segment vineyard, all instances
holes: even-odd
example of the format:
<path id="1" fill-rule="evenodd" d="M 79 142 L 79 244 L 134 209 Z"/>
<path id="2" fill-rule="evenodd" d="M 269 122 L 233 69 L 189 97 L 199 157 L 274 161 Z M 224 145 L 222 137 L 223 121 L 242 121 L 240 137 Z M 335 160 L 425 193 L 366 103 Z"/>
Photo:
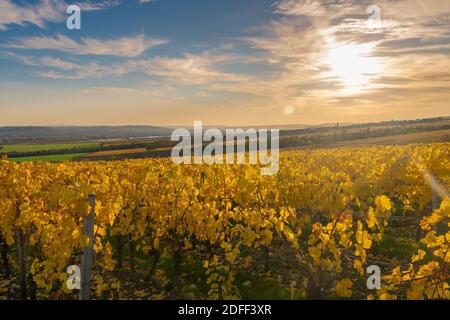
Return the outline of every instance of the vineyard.
<path id="1" fill-rule="evenodd" d="M 49 163 L 14 163 L 5 159 L 0 162 L 0 299 L 78 299 L 78 291 L 67 288 L 68 266 L 79 265 L 84 249 L 93 242 L 92 284 L 91 299 L 383 299 L 450 299 L 450 199 L 447 191 L 450 184 L 450 143 L 421 145 L 298 150 L 280 152 L 280 172 L 273 176 L 261 176 L 259 167 L 254 165 L 174 165 L 170 159 L 158 159 Z M 367 268 L 370 264 L 380 266 L 382 273 L 381 290 L 367 289 Z M 93 238 L 83 233 L 83 220 L 95 210 Z M 88 201 L 89 196 L 96 199 L 94 208 Z"/>

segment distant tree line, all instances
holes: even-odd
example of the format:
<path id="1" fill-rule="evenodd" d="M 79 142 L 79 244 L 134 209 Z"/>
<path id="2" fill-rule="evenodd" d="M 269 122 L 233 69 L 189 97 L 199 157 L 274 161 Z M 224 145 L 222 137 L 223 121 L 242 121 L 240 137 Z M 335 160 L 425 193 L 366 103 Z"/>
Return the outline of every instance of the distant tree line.
<path id="1" fill-rule="evenodd" d="M 341 126 L 337 125 L 333 126 L 292 130 L 284 130 L 280 131 L 280 148 L 288 148 L 306 146 L 314 146 L 338 142 L 380 137 L 398 135 L 410 133 L 441 130 L 446 130 L 450 129 L 450 125 L 443 121 L 450 120 L 448 117 L 439 117 L 437 118 L 423 119 L 403 121 L 386 121 L 378 123 L 371 123 Z M 117 150 L 146 148 L 146 152 L 134 155 L 126 155 L 116 156 L 119 158 L 136 158 L 156 156 L 170 156 L 170 151 L 164 150 L 154 150 L 161 148 L 170 148 L 177 144 L 177 142 L 172 142 L 169 137 L 161 137 L 153 141 L 137 142 L 135 143 L 130 140 L 121 141 L 116 144 L 113 142 L 102 142 L 98 147 L 79 147 L 56 150 L 57 149 L 23 152 L 9 152 L 8 157 L 13 158 L 80 153 L 91 153 L 101 151 L 112 151 Z M 0 147 L 0 155 L 2 152 L 3 147 Z"/>
<path id="2" fill-rule="evenodd" d="M 375 130 L 371 127 L 362 128 L 355 131 L 355 128 L 345 127 L 329 129 L 320 133 L 310 134 L 282 136 L 280 139 L 280 147 L 285 148 L 305 146 L 310 146 L 326 144 L 338 142 L 349 141 L 372 138 L 399 135 L 411 133 L 424 132 L 450 129 L 450 123 L 449 125 L 433 126 L 417 126 L 413 127 L 401 126 L 380 128 Z"/>
<path id="3" fill-rule="evenodd" d="M 101 151 L 109 151 L 129 149 L 136 149 L 145 148 L 149 150 L 159 148 L 165 147 L 169 147 L 175 144 L 169 140 L 157 140 L 159 141 L 151 142 L 114 145 L 111 145 L 102 143 L 97 147 L 79 147 L 64 149 L 55 149 L 34 151 L 24 152 L 8 152 L 8 156 L 11 158 L 15 158 L 28 157 L 48 155 L 61 155 L 65 154 L 86 153 L 91 153 Z M 1 154 L 1 148 L 0 151 Z"/>
<path id="4" fill-rule="evenodd" d="M 374 123 L 366 123 L 340 126 L 337 122 L 336 126 L 316 127 L 299 129 L 291 130 L 284 130 L 280 132 L 280 136 L 287 136 L 303 134 L 314 133 L 319 133 L 333 131 L 337 128 L 353 129 L 374 128 L 380 127 L 397 126 L 411 126 L 418 127 L 414 125 L 436 123 L 436 126 L 426 126 L 432 129 L 429 131 L 439 130 L 437 127 L 446 126 L 438 123 L 446 120 L 450 120 L 450 117 L 438 117 L 434 118 L 412 120 L 405 120 L 397 121 L 393 120 Z"/>

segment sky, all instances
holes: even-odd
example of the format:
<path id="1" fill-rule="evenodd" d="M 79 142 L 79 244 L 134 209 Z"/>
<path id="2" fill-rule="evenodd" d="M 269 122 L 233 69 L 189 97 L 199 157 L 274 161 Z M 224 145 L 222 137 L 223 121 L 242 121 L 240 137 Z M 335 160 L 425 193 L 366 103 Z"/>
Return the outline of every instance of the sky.
<path id="1" fill-rule="evenodd" d="M 26 1 L 0 0 L 0 126 L 21 125 L 154 125 L 187 126 L 198 120 L 209 126 L 233 126 L 375 122 L 396 119 L 411 119 L 450 115 L 450 0 L 444 0 L 203 0 L 115 0 L 93 1 L 44 0 Z M 81 10 L 81 30 L 69 30 L 66 25 L 67 6 L 77 4 Z"/>

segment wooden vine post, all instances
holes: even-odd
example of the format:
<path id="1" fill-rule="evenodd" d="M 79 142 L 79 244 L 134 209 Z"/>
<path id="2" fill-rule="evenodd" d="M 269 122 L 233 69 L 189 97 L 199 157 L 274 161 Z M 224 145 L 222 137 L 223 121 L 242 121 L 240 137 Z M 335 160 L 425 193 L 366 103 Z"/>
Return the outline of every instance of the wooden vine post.
<path id="1" fill-rule="evenodd" d="M 25 241 L 24 236 L 21 230 L 20 230 L 16 232 L 17 252 L 18 258 L 19 274 L 19 278 L 21 297 L 22 300 L 27 300 L 27 295 L 28 297 L 27 291 L 26 268 L 26 260 L 25 245 Z"/>
<path id="2" fill-rule="evenodd" d="M 86 246 L 82 249 L 81 264 L 81 280 L 80 297 L 79 295 L 80 300 L 90 300 L 91 292 L 91 278 L 93 258 L 94 232 L 95 206 L 96 201 L 94 195 L 90 194 L 88 197 L 88 201 L 90 209 L 90 211 L 88 215 L 84 217 L 83 224 L 83 236 L 88 238 L 89 240 Z"/>

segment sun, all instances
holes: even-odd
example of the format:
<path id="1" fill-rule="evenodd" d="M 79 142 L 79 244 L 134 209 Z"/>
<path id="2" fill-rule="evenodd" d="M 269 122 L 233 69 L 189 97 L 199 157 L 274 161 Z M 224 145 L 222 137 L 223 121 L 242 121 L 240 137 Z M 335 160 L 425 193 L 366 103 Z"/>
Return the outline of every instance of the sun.
<path id="1" fill-rule="evenodd" d="M 355 94 L 369 88 L 372 82 L 373 78 L 384 71 L 384 64 L 377 58 L 372 56 L 374 44 L 337 43 L 333 41 L 328 41 L 328 52 L 324 59 L 323 63 L 328 67 L 327 77 L 338 81 L 342 88 L 340 91 L 345 94 Z"/>

